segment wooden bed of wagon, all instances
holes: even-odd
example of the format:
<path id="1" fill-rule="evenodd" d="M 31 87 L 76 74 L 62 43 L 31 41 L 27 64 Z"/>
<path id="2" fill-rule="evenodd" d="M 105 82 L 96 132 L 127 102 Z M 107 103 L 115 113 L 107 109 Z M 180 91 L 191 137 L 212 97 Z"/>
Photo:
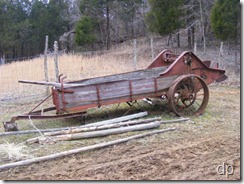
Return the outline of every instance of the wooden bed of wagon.
<path id="1" fill-rule="evenodd" d="M 15 121 L 19 119 L 25 119 L 29 118 L 36 119 L 50 119 L 65 118 L 81 116 L 85 113 L 88 108 L 96 107 L 123 102 L 130 102 L 141 99 L 148 98 L 160 98 L 163 96 L 167 98 L 174 113 L 179 116 L 201 115 L 208 104 L 209 95 L 208 84 L 225 80 L 227 78 L 224 70 L 218 69 L 218 65 L 210 62 L 211 61 L 201 61 L 194 53 L 187 51 L 179 55 L 175 54 L 169 50 L 165 50 L 160 53 L 146 69 L 106 76 L 68 82 L 63 81 L 67 78 L 61 75 L 58 83 L 52 82 L 45 82 L 27 81 L 23 80 L 18 82 L 52 86 L 52 91 L 50 97 L 52 97 L 54 106 L 49 108 L 37 111 L 34 111 L 40 104 L 46 101 L 48 97 L 39 104 L 31 111 L 25 114 L 13 117 L 9 122 L 5 122 L 4 125 L 6 131 L 16 130 L 16 125 Z M 46 115 L 44 114 L 49 111 L 55 111 L 55 115 Z"/>

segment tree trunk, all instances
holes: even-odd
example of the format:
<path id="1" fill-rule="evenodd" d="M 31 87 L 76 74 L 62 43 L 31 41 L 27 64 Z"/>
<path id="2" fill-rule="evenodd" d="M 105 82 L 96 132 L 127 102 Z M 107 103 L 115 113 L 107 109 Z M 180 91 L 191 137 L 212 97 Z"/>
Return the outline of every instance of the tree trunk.
<path id="1" fill-rule="evenodd" d="M 107 2 L 106 12 L 107 20 L 107 44 L 106 42 L 107 46 L 107 50 L 111 49 L 110 48 L 110 18 L 109 20 L 110 11 L 108 1 Z"/>
<path id="2" fill-rule="evenodd" d="M 206 43 L 205 32 L 205 28 L 203 18 L 202 2 L 203 1 L 199 0 L 199 1 L 200 10 L 201 22 L 201 26 L 200 24 L 202 34 L 203 48 L 203 53 L 207 52 L 206 51 Z"/>
<path id="3" fill-rule="evenodd" d="M 107 44 L 105 43 L 104 36 L 105 38 L 101 24 L 101 23 L 100 19 L 98 22 L 100 30 L 101 37 L 102 43 L 102 49 L 104 49 Z"/>
<path id="4" fill-rule="evenodd" d="M 240 70 L 239 69 L 237 56 L 238 52 L 237 53 L 238 47 L 238 31 L 236 31 L 235 47 L 235 71 L 238 76 L 240 72 Z"/>
<path id="5" fill-rule="evenodd" d="M 191 34 L 192 40 L 191 38 L 192 44 L 191 43 L 192 47 L 195 43 L 195 28 L 196 27 L 192 26 L 191 30 Z"/>
<path id="6" fill-rule="evenodd" d="M 192 48 L 192 39 L 191 32 L 191 28 L 188 28 L 187 31 L 188 47 L 188 49 L 191 50 Z"/>
<path id="7" fill-rule="evenodd" d="M 178 32 L 177 35 L 177 46 L 180 47 L 180 32 Z"/>
<path id="8" fill-rule="evenodd" d="M 168 38 L 167 45 L 168 47 L 170 45 L 170 41 L 172 41 L 172 34 L 170 33 Z"/>

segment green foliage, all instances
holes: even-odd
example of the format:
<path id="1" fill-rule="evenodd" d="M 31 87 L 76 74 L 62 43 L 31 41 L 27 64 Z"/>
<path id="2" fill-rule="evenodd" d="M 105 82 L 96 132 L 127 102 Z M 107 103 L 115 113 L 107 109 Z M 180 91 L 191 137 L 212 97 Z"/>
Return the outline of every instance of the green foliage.
<path id="1" fill-rule="evenodd" d="M 175 0 L 171 1 L 167 0 L 159 0 L 161 1 L 155 0 L 151 0 L 147 1 L 149 2 L 151 8 L 146 17 L 146 19 L 148 26 L 149 30 L 153 32 L 156 32 L 163 36 L 164 35 L 170 34 L 181 27 L 181 22 L 180 20 L 181 12 L 179 7 L 182 5 L 183 1 L 181 0 Z"/>
<path id="2" fill-rule="evenodd" d="M 35 48 L 36 52 L 40 53 L 44 51 L 45 41 L 45 36 L 48 35 L 49 37 L 49 47 L 52 47 L 54 41 L 58 40 L 61 35 L 65 32 L 68 22 L 65 18 L 65 15 L 68 8 L 67 2 L 66 2 L 62 0 L 50 0 L 49 3 L 41 1 L 35 0 L 32 6 L 32 10 L 30 14 L 30 21 L 32 25 L 32 29 L 33 33 L 31 36 L 33 47 Z M 34 44 L 39 42 L 39 45 Z"/>
<path id="3" fill-rule="evenodd" d="M 78 45 L 82 46 L 88 44 L 88 45 L 94 43 L 96 40 L 96 38 L 94 34 L 95 22 L 92 18 L 87 16 L 83 16 L 81 20 L 77 23 L 76 28 L 75 40 Z"/>
<path id="4" fill-rule="evenodd" d="M 80 11 L 83 16 L 88 16 L 97 22 L 97 26 L 94 27 L 96 33 L 97 43 L 102 44 L 98 46 L 101 48 L 105 47 L 109 50 L 111 40 L 120 40 L 120 33 L 125 31 L 124 35 L 128 38 L 132 35 L 134 36 L 136 31 L 135 26 L 136 22 L 140 22 L 135 18 L 140 8 L 142 8 L 145 3 L 144 0 L 132 0 L 134 1 L 128 0 L 80 0 Z M 145 27 L 140 27 L 141 30 Z M 140 17 L 142 21 L 144 19 Z"/>
<path id="5" fill-rule="evenodd" d="M 0 1 L 0 35 L 1 39 L 0 46 L 0 51 L 8 54 L 10 49 L 14 51 L 17 46 L 23 44 L 24 40 L 27 36 L 29 31 L 28 30 L 30 25 L 27 19 L 28 15 L 27 12 L 29 9 L 30 4 L 28 0 L 24 0 L 20 1 Z"/>
<path id="6" fill-rule="evenodd" d="M 215 36 L 223 41 L 232 40 L 236 40 L 237 38 L 238 32 L 240 28 L 240 4 L 239 0 L 217 0 L 215 3 L 211 13 L 211 25 Z"/>
<path id="7" fill-rule="evenodd" d="M 32 56 L 36 54 L 43 53 L 45 44 L 45 35 L 49 35 L 49 48 L 52 47 L 54 41 L 59 39 L 59 36 L 65 32 L 68 23 L 66 19 L 66 12 L 68 8 L 67 0 L 41 0 L 43 1 L 35 0 L 10 0 L 2 0 L 0 3 L 0 35 L 1 39 L 0 46 L 0 58 L 4 53 L 7 59 L 19 57 Z"/>

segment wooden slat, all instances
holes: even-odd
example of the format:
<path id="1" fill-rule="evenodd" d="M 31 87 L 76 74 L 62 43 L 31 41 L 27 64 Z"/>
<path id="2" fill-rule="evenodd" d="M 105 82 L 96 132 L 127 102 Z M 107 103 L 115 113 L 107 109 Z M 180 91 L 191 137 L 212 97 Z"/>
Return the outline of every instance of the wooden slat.
<path id="1" fill-rule="evenodd" d="M 73 81 L 66 84 L 84 84 L 86 85 L 104 83 L 109 82 L 113 82 L 123 80 L 133 80 L 145 78 L 151 78 L 158 77 L 163 71 L 167 69 L 167 67 L 159 67 L 155 68 L 135 71 L 125 73 L 112 75 L 99 77 L 82 80 L 78 81 Z"/>
<path id="2" fill-rule="evenodd" d="M 114 103 L 116 101 L 124 99 L 124 101 L 130 101 L 129 81 L 120 81 L 118 82 L 101 84 L 99 85 L 100 93 L 100 101 L 101 105 L 106 104 L 108 104 L 108 102 Z M 67 108 L 78 106 L 93 104 L 97 104 L 98 102 L 96 87 L 91 85 L 92 86 L 84 87 L 72 88 L 73 91 L 74 89 L 74 93 L 66 93 L 65 95 L 65 99 L 67 103 L 68 101 Z M 136 80 L 132 81 L 132 87 L 133 91 L 132 92 L 133 96 L 131 97 L 138 96 L 135 98 L 138 98 L 142 96 L 147 97 L 149 97 L 146 95 L 151 95 L 155 94 L 155 91 L 154 78 L 150 79 L 144 79 Z M 158 90 L 157 93 L 168 88 L 177 77 L 178 76 L 170 76 L 172 77 L 168 77 L 156 78 L 157 82 L 158 86 L 157 85 Z M 60 97 L 61 99 L 61 94 Z"/>

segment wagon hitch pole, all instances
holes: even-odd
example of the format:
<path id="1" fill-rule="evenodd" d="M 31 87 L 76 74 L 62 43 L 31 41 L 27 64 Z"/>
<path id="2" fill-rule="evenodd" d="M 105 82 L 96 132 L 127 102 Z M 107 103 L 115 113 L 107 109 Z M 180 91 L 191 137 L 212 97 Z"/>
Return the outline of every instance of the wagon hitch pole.
<path id="1" fill-rule="evenodd" d="M 31 116 L 31 114 L 39 113 L 39 111 L 37 111 L 33 113 L 34 110 L 42 104 L 49 98 L 52 96 L 52 95 L 53 94 L 49 95 L 37 105 L 29 112 L 28 113 L 23 115 L 17 116 L 12 117 L 10 121 L 8 122 L 3 122 L 3 125 L 6 132 L 11 131 L 18 131 L 18 128 L 17 123 L 14 122 L 18 119 L 20 119 L 20 117 L 29 115 L 30 118 Z M 41 110 L 40 113 L 44 112 L 44 110 Z"/>
<path id="2" fill-rule="evenodd" d="M 31 110 L 28 114 L 30 114 L 38 107 L 42 104 L 49 98 L 53 95 L 51 94 L 49 95 L 47 96 L 49 97 L 47 97 L 43 100 Z"/>
<path id="3" fill-rule="evenodd" d="M 78 117 L 83 115 L 87 112 L 82 112 L 63 114 L 57 114 L 57 112 L 56 111 L 56 115 L 43 115 L 43 113 L 53 111 L 57 109 L 54 107 L 46 108 L 41 110 L 33 111 L 36 109 L 42 104 L 49 99 L 52 95 L 51 93 L 49 96 L 48 96 L 37 105 L 29 112 L 25 114 L 12 117 L 10 121 L 8 122 L 3 122 L 3 125 L 6 132 L 13 131 L 18 131 L 18 127 L 16 122 L 15 122 L 16 120 L 25 119 L 31 119 L 29 118 L 36 119 L 44 120 L 49 119 L 63 119 L 67 118 Z M 66 77 L 61 78 L 62 74 L 61 76 L 60 74 L 59 79 L 61 82 L 62 85 L 63 83 L 63 81 Z"/>
<path id="4" fill-rule="evenodd" d="M 81 112 L 65 114 L 51 115 L 41 115 L 41 112 L 47 112 L 52 111 L 57 109 L 55 107 L 51 107 L 42 110 L 34 111 L 33 112 L 29 114 L 25 114 L 17 116 L 12 117 L 10 121 L 8 122 L 3 122 L 4 128 L 6 132 L 13 131 L 18 131 L 18 127 L 16 122 L 15 122 L 16 120 L 25 119 L 37 119 L 44 120 L 57 119 L 61 119 L 77 117 L 81 116 L 87 113 L 85 112 Z"/>

